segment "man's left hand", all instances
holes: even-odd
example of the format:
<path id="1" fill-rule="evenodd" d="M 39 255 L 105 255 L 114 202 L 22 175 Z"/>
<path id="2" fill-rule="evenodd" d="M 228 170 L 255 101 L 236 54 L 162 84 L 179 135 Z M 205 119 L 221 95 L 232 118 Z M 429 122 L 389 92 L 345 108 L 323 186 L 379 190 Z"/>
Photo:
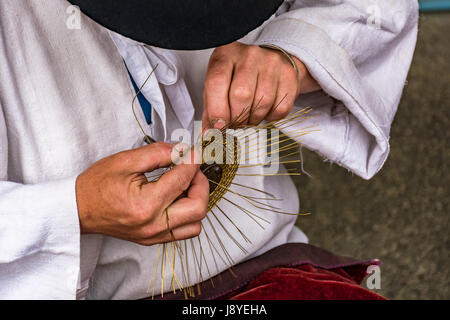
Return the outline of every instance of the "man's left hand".
<path id="1" fill-rule="evenodd" d="M 280 120 L 289 114 L 296 98 L 300 93 L 306 93 L 320 89 L 316 81 L 312 78 L 304 64 L 297 58 L 293 57 L 299 71 L 298 75 L 289 59 L 280 51 L 234 42 L 215 49 L 210 59 L 207 72 L 203 96 L 204 103 L 203 118 L 203 128 L 214 128 L 221 129 L 231 121 L 238 119 L 239 124 L 258 125 L 262 120 L 273 121 Z"/>

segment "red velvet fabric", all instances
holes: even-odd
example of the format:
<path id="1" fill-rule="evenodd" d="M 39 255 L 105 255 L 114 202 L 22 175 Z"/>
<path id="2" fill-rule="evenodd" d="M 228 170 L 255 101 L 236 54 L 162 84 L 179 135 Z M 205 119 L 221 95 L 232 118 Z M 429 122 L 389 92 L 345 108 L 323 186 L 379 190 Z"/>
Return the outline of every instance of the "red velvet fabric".
<path id="1" fill-rule="evenodd" d="M 293 267 L 278 267 L 269 269 L 245 286 L 219 298 L 219 299 L 240 300 L 351 300 L 384 300 L 385 298 L 370 290 L 363 288 L 360 284 L 366 275 L 366 266 L 356 266 L 344 268 L 339 268 L 328 270 L 316 267 L 309 264 Z"/>

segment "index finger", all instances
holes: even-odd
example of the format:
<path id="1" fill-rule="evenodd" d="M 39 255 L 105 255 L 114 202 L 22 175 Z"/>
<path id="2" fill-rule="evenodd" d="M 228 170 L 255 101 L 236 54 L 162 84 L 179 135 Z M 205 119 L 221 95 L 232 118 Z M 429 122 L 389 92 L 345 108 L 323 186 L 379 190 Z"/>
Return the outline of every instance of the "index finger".
<path id="1" fill-rule="evenodd" d="M 167 208 L 170 219 L 170 228 L 175 228 L 192 223 L 201 221 L 206 216 L 209 199 L 209 184 L 207 179 L 200 170 L 195 176 L 190 187 L 189 188 L 186 196 L 177 200 Z M 161 223 L 166 223 L 164 216 Z"/>
<path id="2" fill-rule="evenodd" d="M 204 102 L 204 117 L 208 121 L 202 125 L 205 127 L 213 127 L 217 129 L 222 129 L 230 120 L 229 92 L 233 70 L 233 65 L 232 61 L 222 56 L 215 56 L 214 53 L 210 60 L 206 76 L 203 96 Z"/>

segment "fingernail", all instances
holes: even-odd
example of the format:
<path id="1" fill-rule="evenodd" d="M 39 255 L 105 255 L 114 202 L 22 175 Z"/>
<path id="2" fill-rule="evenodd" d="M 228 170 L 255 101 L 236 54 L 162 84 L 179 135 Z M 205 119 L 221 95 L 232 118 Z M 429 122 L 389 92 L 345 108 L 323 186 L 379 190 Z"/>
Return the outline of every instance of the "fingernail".
<path id="1" fill-rule="evenodd" d="M 213 121 L 214 127 L 216 129 L 221 130 L 226 124 L 226 122 L 225 121 L 221 119 L 216 119 L 218 120 Z"/>

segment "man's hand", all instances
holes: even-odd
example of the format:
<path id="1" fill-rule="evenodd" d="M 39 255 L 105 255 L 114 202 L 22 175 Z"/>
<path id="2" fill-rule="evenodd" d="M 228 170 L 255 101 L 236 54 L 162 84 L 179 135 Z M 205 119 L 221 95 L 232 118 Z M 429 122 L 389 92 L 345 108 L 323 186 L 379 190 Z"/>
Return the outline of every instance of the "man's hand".
<path id="1" fill-rule="evenodd" d="M 272 121 L 279 120 L 288 115 L 298 94 L 310 92 L 321 88 L 310 75 L 304 64 L 298 59 L 293 57 L 300 74 L 298 75 L 287 57 L 280 51 L 242 44 L 238 42 L 233 43 L 216 48 L 211 56 L 206 77 L 203 98 L 204 102 L 203 119 L 203 128 L 212 127 L 220 129 L 231 121 L 239 117 L 239 123 L 256 125 L 263 120 Z"/>
<path id="2" fill-rule="evenodd" d="M 201 221 L 206 215 L 209 193 L 209 185 L 207 179 L 199 170 L 199 166 L 192 164 L 179 164 L 165 174 L 156 182 L 148 183 L 144 173 L 163 167 L 167 167 L 172 163 L 171 158 L 172 146 L 162 143 L 157 143 L 113 155 L 98 161 L 79 176 L 76 183 L 76 195 L 81 229 L 81 233 L 96 233 L 103 234 L 145 245 L 168 242 L 173 240 L 169 231 L 165 209 L 169 217 L 169 226 L 176 240 L 191 238 L 198 235 L 201 230 Z M 183 197 L 178 197 L 186 191 L 187 195 Z"/>

